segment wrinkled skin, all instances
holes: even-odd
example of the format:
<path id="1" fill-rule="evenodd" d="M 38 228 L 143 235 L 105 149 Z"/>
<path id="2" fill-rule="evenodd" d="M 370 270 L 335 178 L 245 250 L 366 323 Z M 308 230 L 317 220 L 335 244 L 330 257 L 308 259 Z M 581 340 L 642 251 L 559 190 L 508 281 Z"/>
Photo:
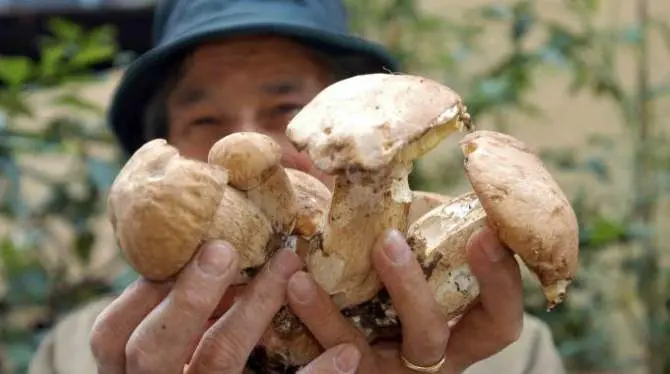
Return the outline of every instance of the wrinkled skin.
<path id="1" fill-rule="evenodd" d="M 496 353 L 517 339 L 522 329 L 522 290 L 519 270 L 513 258 L 488 230 L 472 236 L 468 254 L 470 265 L 481 286 L 480 302 L 458 321 L 447 321 L 442 318 L 418 264 L 410 254 L 405 239 L 394 233 L 381 237 L 373 255 L 374 265 L 390 294 L 403 326 L 403 341 L 381 342 L 371 346 L 341 317 L 328 297 L 300 270 L 303 265 L 298 257 L 290 251 L 280 251 L 251 283 L 243 288 L 230 286 L 234 280 L 236 256 L 226 243 L 206 243 L 174 282 L 160 284 L 138 279 L 97 318 L 91 337 L 91 347 L 101 374 L 170 373 L 242 373 L 252 350 L 282 304 L 288 303 L 326 350 L 304 369 L 303 373 L 412 373 L 398 360 L 399 351 L 415 364 L 430 365 L 446 354 L 447 362 L 441 373 L 460 373 L 469 366 Z M 228 40 L 201 46 L 187 61 L 181 78 L 168 100 L 169 140 L 187 157 L 205 160 L 212 144 L 225 135 L 239 131 L 258 131 L 272 136 L 284 149 L 283 165 L 314 174 L 330 187 L 330 177 L 318 172 L 306 156 L 295 151 L 284 135 L 285 126 L 292 116 L 318 92 L 333 80 L 320 60 L 298 45 L 280 38 L 260 36 Z"/>

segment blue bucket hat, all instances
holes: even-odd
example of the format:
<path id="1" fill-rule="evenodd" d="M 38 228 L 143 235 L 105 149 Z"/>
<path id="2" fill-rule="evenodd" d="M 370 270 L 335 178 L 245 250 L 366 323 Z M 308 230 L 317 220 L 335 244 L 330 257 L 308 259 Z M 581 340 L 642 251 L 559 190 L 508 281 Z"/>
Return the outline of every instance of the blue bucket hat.
<path id="1" fill-rule="evenodd" d="M 143 120 L 145 109 L 155 92 L 166 79 L 165 75 L 181 54 L 198 44 L 209 39 L 248 34 L 272 34 L 290 37 L 319 51 L 330 58 L 342 75 L 348 76 L 385 71 L 398 71 L 398 63 L 382 46 L 350 34 L 348 30 L 346 9 L 341 0 L 165 0 L 158 3 L 155 9 L 153 35 L 154 47 L 130 64 L 121 80 L 112 100 L 109 115 L 111 126 L 123 149 L 130 154 L 136 151 L 146 140 L 143 135 Z"/>

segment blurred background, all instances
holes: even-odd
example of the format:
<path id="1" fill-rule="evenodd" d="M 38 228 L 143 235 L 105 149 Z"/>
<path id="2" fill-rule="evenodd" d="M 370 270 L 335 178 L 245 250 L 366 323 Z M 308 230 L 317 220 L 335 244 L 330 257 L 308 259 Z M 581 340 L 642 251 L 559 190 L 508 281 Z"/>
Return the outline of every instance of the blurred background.
<path id="1" fill-rule="evenodd" d="M 526 309 L 548 323 L 570 373 L 592 374 L 615 373 L 670 374 L 670 231 L 670 147 L 670 2 L 666 0 L 467 0 L 350 0 L 352 26 L 357 33 L 382 42 L 400 57 L 409 71 L 438 79 L 462 93 L 479 127 L 507 132 L 535 146 L 570 198 L 580 219 L 581 269 L 565 304 L 548 314 L 536 282 L 527 276 Z M 23 373 L 44 332 L 61 316 L 98 295 L 122 290 L 133 278 L 115 245 L 104 212 L 106 191 L 123 161 L 105 124 L 105 111 L 111 94 L 125 65 L 150 46 L 152 1 L 110 0 L 0 0 L 0 373 Z M 421 160 L 412 178 L 413 188 L 455 194 L 468 190 L 456 144 L 450 140 Z"/>

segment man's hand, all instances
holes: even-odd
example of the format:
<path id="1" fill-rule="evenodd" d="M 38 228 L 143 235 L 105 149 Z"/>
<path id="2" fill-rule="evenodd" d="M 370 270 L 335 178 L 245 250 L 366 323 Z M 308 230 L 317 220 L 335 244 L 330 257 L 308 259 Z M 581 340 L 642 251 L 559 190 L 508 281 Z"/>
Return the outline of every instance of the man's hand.
<path id="1" fill-rule="evenodd" d="M 403 237 L 396 232 L 389 232 L 379 243 L 373 254 L 374 263 L 382 281 L 389 292 L 403 328 L 403 342 L 370 347 L 362 336 L 340 313 L 324 291 L 305 272 L 298 272 L 291 277 L 288 287 L 288 298 L 290 306 L 325 348 L 333 347 L 343 343 L 352 343 L 362 352 L 359 373 L 413 373 L 402 364 L 401 355 L 414 364 L 424 366 L 433 365 L 444 357 L 446 361 L 440 373 L 449 374 L 461 373 L 469 366 L 498 352 L 519 338 L 523 325 L 522 282 L 518 265 L 512 256 L 487 228 L 472 236 L 468 250 L 469 264 L 480 285 L 480 301 L 454 324 L 443 318 L 418 263 L 412 255 Z"/>
<path id="2" fill-rule="evenodd" d="M 211 318 L 223 298 L 225 303 L 231 303 L 232 293 L 227 293 L 238 272 L 236 252 L 225 243 L 212 242 L 203 246 L 194 260 L 184 269 L 173 283 L 153 283 L 140 279 L 128 288 L 97 317 L 91 336 L 91 348 L 98 365 L 98 374 L 123 374 L 242 373 L 248 357 L 275 315 L 286 300 L 286 290 L 289 277 L 303 266 L 300 260 L 291 250 L 280 251 L 249 285 L 230 308 L 214 322 Z M 317 369 L 325 373 L 336 373 L 338 365 L 349 368 L 349 373 L 356 370 L 360 355 L 356 349 L 345 345 L 331 348 L 309 365 L 311 369 Z"/>

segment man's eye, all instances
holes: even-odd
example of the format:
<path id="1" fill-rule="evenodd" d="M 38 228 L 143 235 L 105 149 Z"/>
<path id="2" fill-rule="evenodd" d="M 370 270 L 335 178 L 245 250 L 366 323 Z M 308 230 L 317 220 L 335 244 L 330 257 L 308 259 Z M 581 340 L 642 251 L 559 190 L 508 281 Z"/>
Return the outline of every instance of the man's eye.
<path id="1" fill-rule="evenodd" d="M 303 105 L 293 104 L 284 104 L 277 107 L 277 111 L 282 115 L 287 115 L 291 117 L 295 116 L 298 112 L 302 109 Z"/>
<path id="2" fill-rule="evenodd" d="M 216 125 L 218 122 L 216 118 L 212 117 L 202 117 L 195 119 L 191 124 L 195 126 L 210 125 Z"/>

